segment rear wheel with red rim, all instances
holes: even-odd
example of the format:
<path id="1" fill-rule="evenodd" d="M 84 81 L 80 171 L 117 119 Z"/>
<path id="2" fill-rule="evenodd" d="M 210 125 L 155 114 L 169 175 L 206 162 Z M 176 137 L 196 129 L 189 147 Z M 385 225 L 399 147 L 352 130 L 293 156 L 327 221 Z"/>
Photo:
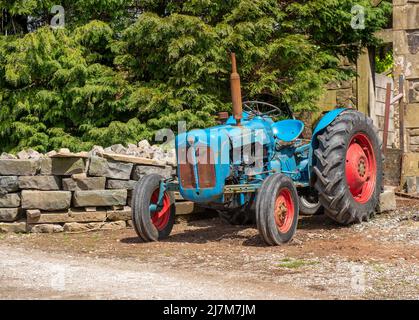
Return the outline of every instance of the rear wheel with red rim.
<path id="1" fill-rule="evenodd" d="M 282 174 L 274 174 L 266 179 L 258 193 L 256 207 L 256 219 L 259 232 L 264 241 L 269 245 L 278 245 L 289 242 L 293 237 L 297 228 L 299 209 L 299 203 L 297 191 L 292 180 L 288 177 Z"/>
<path id="2" fill-rule="evenodd" d="M 160 183 L 164 178 L 156 174 L 152 174 L 144 177 L 138 182 L 133 192 L 132 205 L 132 217 L 134 228 L 140 238 L 147 242 L 162 240 L 170 236 L 175 220 L 175 203 L 173 194 L 169 192 L 164 192 L 162 195 L 162 200 L 159 204 L 160 190 Z"/>
<path id="3" fill-rule="evenodd" d="M 353 110 L 346 110 L 337 117 L 324 131 L 319 134 L 315 140 L 317 144 L 314 149 L 313 164 L 313 171 L 315 178 L 315 188 L 318 193 L 320 202 L 328 216 L 338 222 L 345 225 L 369 220 L 375 213 L 382 189 L 383 173 L 383 159 L 378 131 L 374 126 L 372 120 L 360 112 Z"/>

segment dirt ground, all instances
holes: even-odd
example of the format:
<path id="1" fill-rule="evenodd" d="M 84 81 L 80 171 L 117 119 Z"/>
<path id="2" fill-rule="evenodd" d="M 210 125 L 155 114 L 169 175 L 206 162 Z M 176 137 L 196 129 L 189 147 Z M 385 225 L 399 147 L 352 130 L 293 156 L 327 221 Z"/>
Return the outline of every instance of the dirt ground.
<path id="1" fill-rule="evenodd" d="M 419 299 L 419 200 L 398 199 L 398 207 L 396 211 L 380 215 L 370 222 L 348 227 L 341 227 L 323 216 L 301 217 L 297 234 L 291 244 L 278 247 L 267 247 L 261 240 L 255 227 L 226 225 L 216 218 L 193 221 L 184 221 L 177 224 L 170 239 L 160 243 L 142 243 L 137 237 L 134 230 L 108 231 L 80 234 L 56 234 L 0 235 L 0 298 L 44 299 L 49 298 L 80 299 L 314 299 Z"/>

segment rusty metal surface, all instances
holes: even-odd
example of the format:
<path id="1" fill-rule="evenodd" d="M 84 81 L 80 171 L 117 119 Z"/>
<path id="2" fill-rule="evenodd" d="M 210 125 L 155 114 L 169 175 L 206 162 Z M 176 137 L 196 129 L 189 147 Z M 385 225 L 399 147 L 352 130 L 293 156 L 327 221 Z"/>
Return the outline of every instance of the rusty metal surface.
<path id="1" fill-rule="evenodd" d="M 385 155 L 387 151 L 388 139 L 389 128 L 390 114 L 391 101 L 392 91 L 392 87 L 391 82 L 387 84 L 386 92 L 385 111 L 384 131 L 383 136 L 383 151 L 384 155 Z"/>
<path id="2" fill-rule="evenodd" d="M 188 149 L 184 148 L 179 150 L 179 155 L 181 155 L 181 157 L 182 161 L 179 161 L 179 179 L 182 186 L 186 189 L 191 189 L 196 187 L 194 176 L 194 172 L 193 167 L 187 160 L 187 150 Z"/>
<path id="3" fill-rule="evenodd" d="M 236 58 L 235 53 L 231 53 L 232 65 L 232 73 L 230 78 L 231 82 L 231 91 L 233 107 L 233 115 L 237 122 L 237 125 L 240 126 L 242 117 L 242 101 L 241 90 L 240 77 L 237 71 Z"/>
<path id="4" fill-rule="evenodd" d="M 201 147 L 197 149 L 198 167 L 199 178 L 199 182 L 200 188 L 204 189 L 209 188 L 214 188 L 216 184 L 216 178 L 214 160 L 214 155 L 212 150 L 208 147 Z"/>
<path id="5" fill-rule="evenodd" d="M 196 154 L 198 175 L 199 187 L 203 189 L 211 188 L 215 187 L 216 183 L 216 178 L 214 160 L 214 154 L 210 147 L 205 147 L 201 146 L 196 149 Z M 194 168 L 193 164 L 189 163 L 188 159 L 184 159 L 179 165 L 179 176 L 180 182 L 184 189 L 194 189 L 197 187 L 195 177 Z M 186 155 L 189 150 L 183 149 L 179 151 Z"/>

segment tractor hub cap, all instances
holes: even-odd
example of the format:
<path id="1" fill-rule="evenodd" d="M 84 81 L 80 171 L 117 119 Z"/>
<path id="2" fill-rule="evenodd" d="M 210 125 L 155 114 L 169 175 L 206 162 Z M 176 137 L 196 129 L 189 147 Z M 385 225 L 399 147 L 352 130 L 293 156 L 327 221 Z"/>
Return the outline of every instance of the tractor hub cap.
<path id="1" fill-rule="evenodd" d="M 158 231 L 164 230 L 168 224 L 170 219 L 170 200 L 169 196 L 166 192 L 163 197 L 162 206 L 158 207 L 159 193 L 159 189 L 157 189 L 152 195 L 150 203 L 150 210 L 151 218 L 152 222 Z M 158 210 L 152 210 L 157 209 Z"/>
<path id="2" fill-rule="evenodd" d="M 281 189 L 278 194 L 275 202 L 274 213 L 275 222 L 278 229 L 281 233 L 287 233 L 291 228 L 293 222 L 294 216 L 294 206 L 291 193 L 288 189 Z"/>
<path id="3" fill-rule="evenodd" d="M 374 153 L 370 139 L 364 133 L 359 133 L 354 136 L 349 144 L 346 157 L 346 178 L 348 186 L 352 195 L 357 202 L 362 203 L 368 202 L 372 196 L 375 189 L 376 179 L 376 162 Z"/>

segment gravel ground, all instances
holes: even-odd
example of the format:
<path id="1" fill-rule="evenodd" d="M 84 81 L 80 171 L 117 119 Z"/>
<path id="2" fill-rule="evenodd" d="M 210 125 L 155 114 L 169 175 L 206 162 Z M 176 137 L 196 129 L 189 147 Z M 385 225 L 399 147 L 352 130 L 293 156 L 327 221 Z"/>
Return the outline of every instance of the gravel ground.
<path id="1" fill-rule="evenodd" d="M 266 247 L 259 237 L 256 229 L 251 226 L 231 226 L 224 224 L 217 218 L 177 223 L 170 239 L 160 243 L 142 243 L 136 236 L 134 230 L 112 231 L 78 234 L 58 234 L 0 235 L 0 250 L 2 257 L 0 264 L 0 298 L 131 299 L 341 299 L 419 299 L 419 201 L 398 199 L 398 210 L 378 216 L 370 222 L 343 228 L 323 216 L 300 218 L 298 233 L 292 243 L 278 247 Z"/>

